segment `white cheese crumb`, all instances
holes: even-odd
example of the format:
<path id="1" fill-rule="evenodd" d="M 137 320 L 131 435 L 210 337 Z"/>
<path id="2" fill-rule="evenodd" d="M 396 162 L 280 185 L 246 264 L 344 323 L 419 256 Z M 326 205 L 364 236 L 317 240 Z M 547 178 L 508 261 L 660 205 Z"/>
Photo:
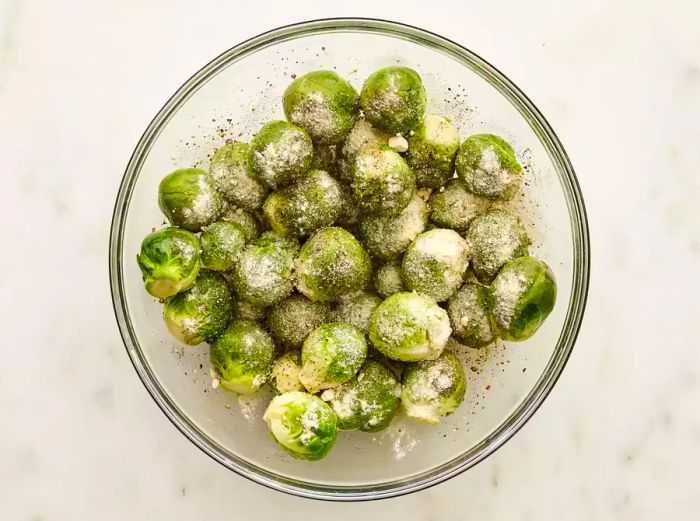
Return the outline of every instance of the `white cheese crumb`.
<path id="1" fill-rule="evenodd" d="M 401 153 L 408 151 L 408 141 L 402 136 L 398 135 L 391 137 L 388 141 L 388 146 Z"/>

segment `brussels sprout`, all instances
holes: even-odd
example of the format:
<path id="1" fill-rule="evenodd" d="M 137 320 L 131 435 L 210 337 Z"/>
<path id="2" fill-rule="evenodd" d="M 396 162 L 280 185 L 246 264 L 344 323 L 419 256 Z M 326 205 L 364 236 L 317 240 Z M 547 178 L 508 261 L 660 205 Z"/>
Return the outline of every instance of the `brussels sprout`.
<path id="1" fill-rule="evenodd" d="M 227 271 L 231 269 L 245 247 L 245 234 L 242 227 L 238 224 L 224 221 L 218 221 L 205 228 L 201 235 L 201 243 L 202 251 L 201 258 L 203 266 L 208 269 L 218 271 Z"/>
<path id="2" fill-rule="evenodd" d="M 233 298 L 232 314 L 232 318 L 236 320 L 243 320 L 255 322 L 261 321 L 267 315 L 267 308 L 265 307 L 257 306 L 241 298 Z M 235 288 L 232 289 L 235 294 Z"/>
<path id="3" fill-rule="evenodd" d="M 146 291 L 154 297 L 164 299 L 189 288 L 194 284 L 200 268 L 200 246 L 199 239 L 191 232 L 173 227 L 169 227 L 152 233 L 145 237 L 141 245 L 141 250 L 137 257 L 137 261 L 141 271 Z"/>
<path id="4" fill-rule="evenodd" d="M 460 362 L 454 354 L 446 351 L 437 359 L 410 364 L 405 368 L 402 379 L 402 386 L 401 401 L 407 416 L 413 419 L 432 424 L 438 424 L 441 418 L 454 412 L 464 399 L 466 388 L 466 378 Z"/>
<path id="5" fill-rule="evenodd" d="M 299 241 L 293 237 L 283 235 L 273 231 L 266 231 L 261 234 L 257 242 L 257 246 L 273 247 L 277 247 L 289 253 L 290 255 L 295 256 L 299 253 L 300 247 Z"/>
<path id="6" fill-rule="evenodd" d="M 349 134 L 340 151 L 340 157 L 338 158 L 337 165 L 338 174 L 341 180 L 347 183 L 352 182 L 355 159 L 360 149 L 367 145 L 387 145 L 391 135 L 372 126 L 369 122 L 364 119 L 358 119 Z"/>
<path id="7" fill-rule="evenodd" d="M 263 384 L 269 380 L 275 355 L 275 346 L 271 337 L 256 323 L 248 321 L 234 321 L 226 329 L 222 335 L 213 342 L 210 348 L 210 359 L 213 369 L 218 373 L 221 385 L 225 390 L 241 394 L 251 394 L 257 392 Z"/>
<path id="8" fill-rule="evenodd" d="M 406 156 L 407 163 L 414 171 L 417 187 L 423 187 L 438 188 L 447 182 L 453 176 L 455 155 L 460 145 L 459 134 L 448 118 L 428 114 L 412 135 L 408 139 L 408 150 Z"/>
<path id="9" fill-rule="evenodd" d="M 231 317 L 232 307 L 231 293 L 223 276 L 215 272 L 201 271 L 194 285 L 189 290 L 177 294 L 166 301 L 163 314 L 163 318 L 170 333 L 180 341 L 188 345 L 197 345 L 204 341 L 211 342 L 223 332 Z"/>
<path id="10" fill-rule="evenodd" d="M 320 229 L 304 244 L 297 259 L 296 267 L 297 289 L 303 294 L 312 300 L 326 302 L 335 300 L 345 294 L 365 287 L 369 280 L 371 272 L 371 265 L 369 257 L 355 237 L 344 229 L 336 227 Z"/>
<path id="11" fill-rule="evenodd" d="M 336 221 L 337 225 L 338 225 L 352 231 L 357 225 L 359 216 L 359 210 L 349 187 L 339 184 L 341 195 L 341 205 L 340 212 Z"/>
<path id="12" fill-rule="evenodd" d="M 262 418 L 268 425 L 271 435 L 282 448 L 297 459 L 313 461 L 322 459 L 331 449 L 335 441 L 337 433 L 337 418 L 331 408 L 319 398 L 307 393 L 295 391 L 282 394 L 272 399 Z"/>
<path id="13" fill-rule="evenodd" d="M 363 291 L 358 291 L 353 293 L 347 294 L 341 297 L 332 312 L 333 321 L 347 323 L 353 325 L 365 333 L 367 332 L 370 319 L 372 313 L 381 302 L 380 298 L 370 293 Z"/>
<path id="14" fill-rule="evenodd" d="M 355 375 L 364 362 L 367 352 L 367 345 L 362 331 L 352 325 L 344 323 L 328 323 L 320 326 L 311 332 L 304 342 L 301 352 L 302 368 L 298 378 L 309 392 L 313 393 L 339 385 L 348 381 Z"/>
<path id="15" fill-rule="evenodd" d="M 423 199 L 415 194 L 402 212 L 393 217 L 378 217 L 366 216 L 360 221 L 359 234 L 368 252 L 374 257 L 382 259 L 394 259 L 400 257 L 415 238 L 424 231 L 428 220 L 428 210 Z"/>
<path id="16" fill-rule="evenodd" d="M 519 218 L 503 210 L 496 209 L 475 217 L 470 224 L 466 237 L 470 247 L 472 258 L 472 266 L 477 279 L 481 282 L 487 284 L 491 282 L 501 268 L 509 261 L 515 258 L 527 255 L 529 243 L 527 233 Z"/>
<path id="17" fill-rule="evenodd" d="M 433 298 L 439 302 L 446 300 L 453 295 L 461 285 L 468 266 L 468 244 L 456 231 L 438 228 L 422 233 L 414 240 L 406 251 L 402 261 L 403 278 L 406 285 L 409 289 L 420 292 Z"/>
<path id="18" fill-rule="evenodd" d="M 367 360 L 361 368 L 357 375 L 348 382 L 337 387 L 326 390 L 322 393 L 321 398 L 328 402 L 338 418 L 338 428 L 342 430 L 352 430 L 357 429 L 367 432 L 376 432 L 385 429 L 390 423 L 400 404 L 401 386 L 393 371 L 376 360 Z"/>
<path id="19" fill-rule="evenodd" d="M 337 181 L 323 170 L 310 170 L 303 178 L 291 185 L 270 194 L 264 204 L 263 209 L 268 222 L 274 231 L 284 235 L 305 236 L 322 227 L 332 225 L 340 214 L 343 203 L 341 190 Z"/>
<path id="20" fill-rule="evenodd" d="M 450 322 L 447 313 L 428 297 L 414 292 L 401 292 L 393 295 L 382 302 L 372 314 L 369 326 L 369 338 L 373 346 L 385 356 L 394 360 L 410 362 L 437 358 L 442 352 L 451 334 Z"/>
<path id="21" fill-rule="evenodd" d="M 426 104 L 426 93 L 421 79 L 418 73 L 410 68 L 394 66 L 376 71 L 368 77 L 363 86 L 360 96 L 360 104 L 366 119 L 376 127 L 388 132 L 395 133 L 404 132 L 417 127 L 424 115 Z"/>
<path id="22" fill-rule="evenodd" d="M 254 211 L 261 207 L 265 199 L 267 192 L 267 188 L 255 178 L 252 169 L 250 147 L 247 143 L 229 143 L 218 149 L 211 158 L 209 171 L 216 188 L 229 203 L 249 211 Z"/>
<path id="23" fill-rule="evenodd" d="M 353 125 L 358 111 L 358 94 L 352 85 L 338 76 L 335 72 L 324 70 L 312 72 L 297 78 L 289 85 L 283 96 L 283 106 L 286 117 L 292 123 L 306 130 L 314 142 L 320 144 L 335 144 L 343 142 Z"/>
<path id="24" fill-rule="evenodd" d="M 466 231 L 472 219 L 488 210 L 491 203 L 488 199 L 472 194 L 466 190 L 463 182 L 458 179 L 452 179 L 445 185 L 444 190 L 432 193 L 428 203 L 431 212 L 430 218 L 433 223 L 439 227 L 452 229 L 461 233 Z"/>
<path id="25" fill-rule="evenodd" d="M 241 226 L 245 235 L 245 243 L 251 243 L 260 237 L 261 229 L 260 223 L 256 216 L 251 213 L 246 211 L 241 208 L 233 207 L 229 205 L 224 211 L 220 219 L 227 222 L 235 223 Z"/>
<path id="26" fill-rule="evenodd" d="M 449 301 L 447 309 L 453 331 L 453 336 L 460 342 L 469 347 L 478 348 L 485 346 L 493 342 L 495 338 L 492 329 L 488 307 L 488 288 L 474 283 L 465 283 Z"/>
<path id="27" fill-rule="evenodd" d="M 415 192 L 415 177 L 411 169 L 400 155 L 395 151 L 387 146 L 365 146 L 356 154 L 351 188 L 357 204 L 362 212 L 372 215 L 397 216 L 408 204 Z"/>
<path id="28" fill-rule="evenodd" d="M 300 349 L 310 332 L 329 320 L 330 311 L 328 305 L 320 302 L 314 302 L 299 294 L 293 294 L 272 308 L 268 316 L 267 324 L 270 332 L 278 343 L 289 348 Z"/>
<path id="29" fill-rule="evenodd" d="M 515 157 L 514 151 L 508 143 L 499 137 L 491 134 L 480 134 L 471 136 L 462 143 L 457 154 L 455 164 L 458 175 L 464 182 L 467 190 L 477 195 L 498 200 L 511 200 L 519 188 L 523 175 L 523 170 Z"/>
<path id="30" fill-rule="evenodd" d="M 323 170 L 332 175 L 336 175 L 337 169 L 338 150 L 336 145 L 315 145 L 310 169 Z"/>
<path id="31" fill-rule="evenodd" d="M 402 278 L 401 268 L 398 264 L 390 263 L 386 263 L 378 268 L 375 272 L 374 277 L 374 286 L 378 293 L 384 297 L 388 297 L 405 289 Z"/>
<path id="32" fill-rule="evenodd" d="M 528 339 L 536 332 L 555 306 L 557 289 L 553 273 L 546 264 L 532 257 L 526 256 L 512 260 L 503 267 L 491 285 L 490 298 L 490 307 L 494 325 L 500 337 L 506 340 L 515 341 L 522 341 Z"/>
<path id="33" fill-rule="evenodd" d="M 300 178 L 309 169 L 313 154 L 313 147 L 311 139 L 307 133 L 302 129 L 284 121 L 274 121 L 265 125 L 254 137 L 251 143 L 251 158 L 253 170 L 258 178 L 268 186 L 274 189 L 290 183 Z"/>
<path id="34" fill-rule="evenodd" d="M 256 306 L 264 307 L 273 305 L 281 301 L 292 293 L 293 289 L 292 275 L 293 263 L 293 254 L 286 248 L 277 243 L 269 241 L 265 241 L 261 243 L 248 245 L 241 255 L 233 270 L 232 283 L 238 296 Z"/>
<path id="35" fill-rule="evenodd" d="M 212 223 L 218 218 L 223 209 L 223 200 L 221 196 L 216 190 L 212 179 L 205 171 L 194 168 L 177 170 L 169 174 L 162 179 L 159 186 L 159 206 L 172 225 L 195 232 L 200 231 L 202 227 Z"/>
<path id="36" fill-rule="evenodd" d="M 299 379 L 299 375 L 301 370 L 301 356 L 300 351 L 296 350 L 285 353 L 274 362 L 271 375 L 271 383 L 276 392 L 279 394 L 295 391 L 305 391 L 305 388 Z"/>

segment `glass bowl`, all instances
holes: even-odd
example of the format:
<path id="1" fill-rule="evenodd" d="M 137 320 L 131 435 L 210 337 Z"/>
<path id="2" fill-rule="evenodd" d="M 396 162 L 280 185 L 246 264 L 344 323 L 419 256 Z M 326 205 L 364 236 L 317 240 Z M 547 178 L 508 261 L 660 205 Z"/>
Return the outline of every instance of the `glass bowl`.
<path id="1" fill-rule="evenodd" d="M 305 497 L 333 500 L 366 500 L 402 495 L 439 483 L 478 463 L 506 442 L 528 420 L 554 386 L 573 348 L 584 310 L 588 285 L 589 247 L 585 209 L 574 171 L 559 140 L 538 110 L 518 88 L 490 64 L 458 44 L 418 28 L 385 21 L 361 19 L 327 19 L 292 25 L 257 36 L 223 53 L 190 78 L 159 111 L 140 140 L 127 167 L 115 204 L 110 243 L 110 272 L 113 301 L 120 332 L 136 371 L 156 403 L 183 434 L 216 461 L 245 477 L 271 488 Z M 211 388 L 207 345 L 187 349 L 169 336 L 161 320 L 162 305 L 145 293 L 135 258 L 144 235 L 165 222 L 157 206 L 158 181 L 174 168 L 207 164 L 207 155 L 228 138 L 246 141 L 266 120 L 282 119 L 281 94 L 293 77 L 318 68 L 334 69 L 360 89 L 364 77 L 376 69 L 396 63 L 415 68 L 423 77 L 429 97 L 429 112 L 451 116 L 462 137 L 479 132 L 494 132 L 510 140 L 526 170 L 524 193 L 515 204 L 533 239 L 532 253 L 549 264 L 557 276 L 559 293 L 555 310 L 536 335 L 524 344 L 502 344 L 487 350 L 461 349 L 469 380 L 467 396 L 460 409 L 437 427 L 416 425 L 398 416 L 388 430 L 379 433 L 341 432 L 333 450 L 325 460 L 312 463 L 295 460 L 276 447 L 260 417 L 265 407 L 265 395 L 244 399 Z"/>

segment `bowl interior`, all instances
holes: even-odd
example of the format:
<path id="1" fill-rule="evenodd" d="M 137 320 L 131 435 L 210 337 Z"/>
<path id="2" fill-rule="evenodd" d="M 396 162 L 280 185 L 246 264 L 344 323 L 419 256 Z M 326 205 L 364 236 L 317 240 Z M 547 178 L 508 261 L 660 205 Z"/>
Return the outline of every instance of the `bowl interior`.
<path id="1" fill-rule="evenodd" d="M 318 23 L 276 32 L 229 51 L 191 79 L 166 106 L 148 130 L 133 157 L 116 207 L 113 243 L 113 270 L 117 314 L 130 354 L 144 382 L 166 413 L 193 441 L 224 464 L 259 481 L 285 490 L 338 497 L 397 491 L 439 479 L 478 460 L 506 439 L 543 399 L 564 364 L 576 333 L 581 311 L 581 256 L 586 254 L 580 229 L 581 211 L 567 162 L 546 125 L 501 75 L 464 50 L 424 33 L 391 24 L 346 21 L 341 23 Z M 247 141 L 260 126 L 271 119 L 284 119 L 280 96 L 293 77 L 317 69 L 333 69 L 353 83 L 359 92 L 364 78 L 375 69 L 399 63 L 416 69 L 424 80 L 429 97 L 429 112 L 451 116 L 463 138 L 473 133 L 494 132 L 510 140 L 527 172 L 524 193 L 513 205 L 532 234 L 532 253 L 549 264 L 558 277 L 558 303 L 549 319 L 531 340 L 518 344 L 502 344 L 487 350 L 460 349 L 469 380 L 466 399 L 458 411 L 437 427 L 420 426 L 398 416 L 387 431 L 374 434 L 342 432 L 327 459 L 313 463 L 295 461 L 276 446 L 261 419 L 269 395 L 243 399 L 210 387 L 208 346 L 184 347 L 169 336 L 161 320 L 162 305 L 145 293 L 135 258 L 144 235 L 165 223 L 156 203 L 159 179 L 175 168 L 208 165 L 208 155 L 227 138 Z"/>

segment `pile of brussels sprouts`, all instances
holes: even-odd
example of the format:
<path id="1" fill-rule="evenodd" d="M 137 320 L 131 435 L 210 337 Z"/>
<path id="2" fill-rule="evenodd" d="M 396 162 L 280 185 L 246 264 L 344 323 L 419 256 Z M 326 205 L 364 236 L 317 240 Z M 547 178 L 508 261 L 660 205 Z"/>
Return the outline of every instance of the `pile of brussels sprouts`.
<path id="1" fill-rule="evenodd" d="M 523 172 L 510 145 L 498 136 L 487 134 L 472 135 L 460 144 L 458 132 L 446 116 L 425 115 L 426 93 L 419 74 L 405 67 L 389 67 L 372 73 L 360 92 L 332 71 L 314 71 L 294 80 L 284 92 L 283 107 L 287 120 L 269 122 L 247 143 L 227 143 L 213 153 L 208 172 L 197 168 L 176 170 L 160 181 L 159 204 L 172 226 L 148 234 L 137 257 L 147 292 L 165 302 L 163 317 L 170 334 L 187 345 L 209 344 L 215 386 L 234 393 L 251 394 L 270 383 L 276 392 L 263 416 L 275 440 L 294 457 L 309 460 L 322 459 L 334 445 L 337 429 L 374 432 L 387 428 L 400 406 L 409 418 L 435 424 L 456 410 L 465 396 L 466 378 L 459 359 L 445 348 L 450 338 L 476 349 L 500 339 L 522 341 L 533 335 L 555 305 L 556 287 L 550 268 L 528 254 L 529 238 L 519 218 L 503 208 L 519 189 Z"/>

